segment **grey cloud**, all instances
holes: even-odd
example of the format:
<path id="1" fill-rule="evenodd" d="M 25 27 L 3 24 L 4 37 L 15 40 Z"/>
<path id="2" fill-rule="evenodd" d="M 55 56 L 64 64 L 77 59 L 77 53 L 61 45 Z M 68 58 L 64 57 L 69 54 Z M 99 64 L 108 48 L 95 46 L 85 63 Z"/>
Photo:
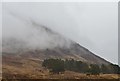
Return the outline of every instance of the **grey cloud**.
<path id="1" fill-rule="evenodd" d="M 118 55 L 118 25 L 117 21 L 118 16 L 117 11 L 117 3 L 91 3 L 86 3 L 80 2 L 82 3 L 4 3 L 3 6 L 3 11 L 8 10 L 15 13 L 16 14 L 20 15 L 21 17 L 22 18 L 28 21 L 31 19 L 38 23 L 46 26 L 55 31 L 72 40 L 75 41 L 84 46 L 96 54 L 114 63 L 117 63 Z M 19 31 L 26 32 L 26 33 L 29 32 L 25 25 L 20 21 L 15 18 L 12 18 L 8 15 L 3 15 L 3 20 L 4 22 L 4 18 L 9 19 L 12 23 L 13 26 L 18 26 L 17 28 L 13 27 L 13 29 L 11 28 L 3 28 L 3 37 L 10 35 L 16 35 L 14 36 L 24 37 L 24 35 L 18 33 Z M 37 32 L 36 30 L 30 29 L 28 30 Z M 11 23 L 7 22 L 7 25 L 11 25 Z M 3 23 L 3 25 L 6 25 L 6 23 Z M 16 22 L 12 22 L 12 20 L 14 21 Z M 12 31 L 15 30 L 17 31 Z"/>

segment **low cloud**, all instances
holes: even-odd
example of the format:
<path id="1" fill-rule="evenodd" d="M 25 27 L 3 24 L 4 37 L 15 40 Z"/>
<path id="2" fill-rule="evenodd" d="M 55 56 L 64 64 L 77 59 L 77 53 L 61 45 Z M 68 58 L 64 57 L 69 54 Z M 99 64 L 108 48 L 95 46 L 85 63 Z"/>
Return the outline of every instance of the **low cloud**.
<path id="1" fill-rule="evenodd" d="M 56 39 L 53 39 L 59 41 L 60 42 L 48 43 L 48 40 L 49 41 L 54 40 L 52 39 L 54 38 L 50 38 L 49 34 L 43 33 L 43 29 L 34 28 L 34 27 L 31 21 L 32 20 L 37 23 L 37 24 L 42 25 L 59 33 L 66 38 L 66 37 L 74 41 L 87 48 L 94 53 L 114 63 L 118 63 L 117 59 L 118 59 L 118 11 L 118 3 L 88 3 L 90 2 L 86 3 L 80 2 L 82 3 L 3 3 L 3 36 L 4 38 L 11 37 L 16 37 L 21 40 L 25 39 L 32 45 L 28 47 L 33 46 L 32 42 L 34 42 L 34 46 L 41 44 L 40 48 L 41 47 L 45 47 L 46 48 L 48 44 L 49 44 L 54 47 L 54 43 L 56 47 L 56 45 L 62 45 L 62 46 L 66 44 L 66 42 L 62 42 L 62 44 L 59 43 L 64 40 L 61 39 L 60 41 L 59 37 Z M 41 42 L 37 42 L 37 41 L 41 40 Z M 55 37 L 56 38 L 57 37 L 53 35 L 53 37 Z M 45 36 L 45 41 L 44 38 L 44 34 Z M 42 33 L 41 35 L 39 31 Z M 47 42 L 46 44 L 43 43 Z"/>
<path id="2" fill-rule="evenodd" d="M 3 44 L 3 51 L 5 50 L 6 52 L 6 50 L 10 52 L 15 52 L 21 50 L 19 49 L 24 50 L 29 49 L 27 50 L 34 49 L 47 49 L 47 48 L 51 49 L 57 47 L 66 47 L 68 48 L 70 46 L 71 42 L 71 40 L 69 40 L 63 36 L 62 36 L 55 32 L 45 26 L 38 23 L 31 19 L 26 17 L 22 18 L 22 16 L 11 12 L 5 12 L 3 16 L 3 38 L 2 36 Z"/>

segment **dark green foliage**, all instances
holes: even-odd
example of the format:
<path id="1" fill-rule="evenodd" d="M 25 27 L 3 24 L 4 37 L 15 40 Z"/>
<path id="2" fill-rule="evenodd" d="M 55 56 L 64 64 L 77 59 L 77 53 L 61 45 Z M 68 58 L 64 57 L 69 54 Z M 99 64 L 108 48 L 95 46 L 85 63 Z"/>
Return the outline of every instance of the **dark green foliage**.
<path id="1" fill-rule="evenodd" d="M 115 64 L 111 64 L 107 65 L 102 64 L 101 67 L 101 73 L 106 74 L 114 74 L 112 73 L 116 74 L 120 74 L 120 67 L 119 66 Z"/>
<path id="2" fill-rule="evenodd" d="M 89 70 L 87 71 L 91 74 L 99 74 L 100 72 L 100 67 L 96 64 L 91 64 Z"/>
<path id="3" fill-rule="evenodd" d="M 110 73 L 110 67 L 107 65 L 102 64 L 101 67 L 101 73 L 105 74 Z"/>
<path id="4" fill-rule="evenodd" d="M 65 62 L 65 69 L 68 70 L 75 70 L 76 65 L 74 60 L 72 59 L 70 60 L 66 59 Z"/>
<path id="5" fill-rule="evenodd" d="M 44 60 L 44 61 L 42 65 L 43 66 L 51 70 L 49 71 L 55 73 L 64 72 L 66 70 L 78 72 L 85 73 L 89 68 L 89 66 L 87 64 L 80 61 L 77 61 L 73 59 L 68 59 L 70 60 L 67 59 L 64 61 L 60 59 L 48 59 Z"/>
<path id="6" fill-rule="evenodd" d="M 80 61 L 77 61 L 77 65 L 76 63 L 78 71 L 79 72 L 86 73 L 87 72 L 89 68 L 88 64 L 85 63 Z"/>
<path id="7" fill-rule="evenodd" d="M 68 70 L 73 71 L 80 72 L 84 73 L 85 72 L 89 69 L 89 66 L 85 63 L 84 63 L 81 61 L 76 61 L 72 59 L 70 60 L 65 60 L 65 69 Z"/>
<path id="8" fill-rule="evenodd" d="M 57 73 L 66 71 L 64 69 L 64 61 L 60 59 L 47 59 L 45 60 L 44 61 L 42 65 L 47 68 L 50 69 L 50 72 Z"/>
<path id="9" fill-rule="evenodd" d="M 120 74 L 120 67 L 118 65 L 114 64 L 110 64 L 110 65 L 112 72 L 112 73 L 116 74 Z"/>
<path id="10" fill-rule="evenodd" d="M 101 73 L 105 74 L 116 73 L 114 74 L 119 73 L 120 73 L 120 67 L 117 65 L 112 64 L 108 65 L 107 65 L 102 64 L 101 66 L 96 64 L 87 65 L 89 64 L 86 63 L 81 61 L 77 61 L 73 59 L 68 59 L 64 60 L 58 59 L 47 59 L 43 61 L 42 66 L 43 66 L 49 69 L 51 71 L 49 72 L 57 73 L 64 72 L 66 70 L 77 72 L 84 73 L 97 74 Z"/>

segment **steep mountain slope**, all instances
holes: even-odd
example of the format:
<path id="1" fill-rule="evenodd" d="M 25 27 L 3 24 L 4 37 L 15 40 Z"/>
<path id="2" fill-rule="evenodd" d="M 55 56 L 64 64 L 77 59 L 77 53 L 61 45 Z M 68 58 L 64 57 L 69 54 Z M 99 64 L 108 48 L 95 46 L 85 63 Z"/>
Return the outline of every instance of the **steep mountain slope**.
<path id="1" fill-rule="evenodd" d="M 98 56 L 94 54 L 87 49 L 75 42 L 71 40 L 66 38 L 59 34 L 44 26 L 40 25 L 37 23 L 33 21 L 30 21 L 31 25 L 31 26 L 33 30 L 28 38 L 25 39 L 12 37 L 8 38 L 4 38 L 3 36 L 2 43 L 3 41 L 2 46 L 3 57 L 7 57 L 8 55 L 10 58 L 10 53 L 13 58 L 14 55 L 14 58 L 25 58 L 23 59 L 31 58 L 43 60 L 47 58 L 55 58 L 70 59 L 74 59 L 86 62 L 86 63 L 103 64 L 109 64 L 109 62 Z"/>

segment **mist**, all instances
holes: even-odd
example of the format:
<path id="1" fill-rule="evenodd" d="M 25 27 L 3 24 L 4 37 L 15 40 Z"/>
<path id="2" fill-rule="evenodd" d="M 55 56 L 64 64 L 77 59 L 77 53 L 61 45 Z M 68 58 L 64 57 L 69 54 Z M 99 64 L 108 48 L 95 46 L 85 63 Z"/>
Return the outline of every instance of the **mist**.
<path id="1" fill-rule="evenodd" d="M 117 3 L 86 3 L 80 2 L 82 3 L 3 3 L 3 17 L 2 40 L 9 38 L 16 38 L 19 40 L 23 41 L 23 47 L 28 47 L 44 49 L 49 48 L 53 48 L 57 46 L 64 47 L 64 45 L 68 48 L 71 43 L 70 40 L 68 43 L 68 39 L 70 39 L 74 41 L 87 48 L 94 53 L 108 60 L 113 63 L 118 63 L 118 33 L 117 12 Z M 42 27 L 43 26 L 47 27 L 60 34 L 62 34 L 58 36 L 54 36 L 53 34 L 46 34 L 46 33 Z M 49 41 L 53 41 L 52 43 Z M 22 47 L 20 46 L 18 45 L 18 47 Z M 60 36 L 62 35 L 63 37 Z M 68 38 L 66 39 L 63 38 Z"/>
<path id="2" fill-rule="evenodd" d="M 5 50 L 6 52 L 6 50 L 10 52 L 16 52 L 21 49 L 24 50 L 29 49 L 27 50 L 42 49 L 52 49 L 56 47 L 62 47 L 60 48 L 64 47 L 69 48 L 69 47 L 71 43 L 71 41 L 66 38 L 63 37 L 65 36 L 62 36 L 55 32 L 45 26 L 38 23 L 33 20 L 35 19 L 31 19 L 26 17 L 23 18 L 22 16 L 15 13 L 3 11 L 4 15 L 3 16 L 4 20 L 3 18 L 3 38 L 2 36 L 3 44 L 3 51 Z"/>

